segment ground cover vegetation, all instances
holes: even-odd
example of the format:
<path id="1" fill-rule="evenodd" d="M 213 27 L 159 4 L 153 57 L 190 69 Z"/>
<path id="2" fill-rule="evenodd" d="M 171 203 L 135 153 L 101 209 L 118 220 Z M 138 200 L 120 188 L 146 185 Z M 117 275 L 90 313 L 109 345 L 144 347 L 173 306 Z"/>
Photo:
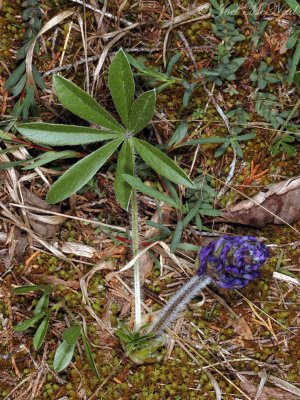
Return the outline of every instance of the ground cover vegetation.
<path id="1" fill-rule="evenodd" d="M 130 2 L 66 2 L 28 0 L 9 3 L 2 0 L 0 22 L 1 166 L 1 310 L 0 397 L 4 399 L 68 398 L 73 399 L 256 399 L 299 398 L 299 329 L 297 312 L 299 293 L 299 203 L 295 200 L 299 194 L 299 73 L 297 69 L 300 56 L 299 27 L 300 8 L 297 2 L 247 1 L 241 3 L 212 0 L 208 3 L 180 1 Z M 255 227 L 249 218 L 239 218 L 240 225 L 226 224 L 225 211 L 258 193 L 262 196 L 268 185 L 287 180 L 286 187 L 292 187 L 290 197 L 274 197 L 274 202 L 289 201 L 292 216 L 282 213 L 276 226 L 263 221 Z"/>

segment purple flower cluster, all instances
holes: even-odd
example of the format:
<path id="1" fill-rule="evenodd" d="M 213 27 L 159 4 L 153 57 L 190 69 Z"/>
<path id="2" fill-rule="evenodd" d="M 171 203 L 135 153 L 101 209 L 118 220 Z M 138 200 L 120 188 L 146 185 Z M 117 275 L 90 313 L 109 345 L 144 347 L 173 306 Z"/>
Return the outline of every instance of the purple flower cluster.
<path id="1" fill-rule="evenodd" d="M 212 274 L 213 278 L 218 286 L 228 289 L 236 288 L 237 289 L 242 288 L 248 284 L 252 280 L 259 276 L 259 268 L 270 255 L 268 248 L 256 238 L 252 236 L 232 236 L 226 235 L 221 238 L 212 242 L 201 250 L 199 254 L 200 266 L 197 273 L 201 276 L 205 273 Z"/>

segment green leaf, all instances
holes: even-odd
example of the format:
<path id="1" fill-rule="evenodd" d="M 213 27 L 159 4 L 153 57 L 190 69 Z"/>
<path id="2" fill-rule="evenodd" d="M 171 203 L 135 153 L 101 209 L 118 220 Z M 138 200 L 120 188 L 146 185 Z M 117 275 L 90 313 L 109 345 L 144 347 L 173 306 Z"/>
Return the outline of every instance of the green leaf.
<path id="1" fill-rule="evenodd" d="M 300 41 L 299 41 L 293 56 L 292 63 L 288 79 L 288 84 L 291 84 L 293 81 L 294 76 L 296 72 L 297 67 L 299 63 L 300 57 Z"/>
<path id="2" fill-rule="evenodd" d="M 27 123 L 23 124 L 18 124 L 17 127 L 18 131 L 25 137 L 37 143 L 46 144 L 52 146 L 77 145 L 108 140 L 122 136 L 122 133 L 114 131 L 107 131 L 99 129 L 73 125 L 52 124 L 42 123 Z"/>
<path id="3" fill-rule="evenodd" d="M 47 194 L 46 201 L 52 204 L 64 200 L 81 188 L 90 180 L 106 161 L 121 143 L 123 139 L 116 139 L 97 150 L 79 161 L 71 167 L 56 181 Z"/>
<path id="4" fill-rule="evenodd" d="M 73 326 L 72 326 L 65 329 L 62 335 L 63 340 L 69 344 L 76 344 L 81 332 L 81 327 L 77 325 Z"/>
<path id="5" fill-rule="evenodd" d="M 300 6 L 297 0 L 285 0 L 285 1 L 298 17 L 300 17 Z"/>
<path id="6" fill-rule="evenodd" d="M 10 136 L 5 133 L 4 131 L 0 130 L 0 138 L 8 141 L 12 141 Z"/>
<path id="7" fill-rule="evenodd" d="M 203 144 L 210 143 L 224 143 L 228 140 L 227 138 L 219 137 L 207 137 L 209 138 L 204 138 L 187 141 L 179 145 L 178 147 L 186 146 L 191 145 Z"/>
<path id="8" fill-rule="evenodd" d="M 176 226 L 175 230 L 170 246 L 170 252 L 173 253 L 174 253 L 181 238 L 183 229 L 183 223 L 182 221 L 178 221 Z"/>
<path id="9" fill-rule="evenodd" d="M 116 172 L 114 183 L 114 191 L 117 199 L 122 207 L 127 211 L 132 191 L 131 186 L 123 179 L 123 174 L 134 175 L 134 162 L 133 153 L 129 142 L 126 138 L 118 156 Z"/>
<path id="10" fill-rule="evenodd" d="M 183 243 L 179 242 L 178 244 L 177 242 L 177 248 L 180 249 L 188 251 L 199 251 L 199 246 L 194 245 L 189 243 Z"/>
<path id="11" fill-rule="evenodd" d="M 0 170 L 2 170 L 10 168 L 17 166 L 21 164 L 25 164 L 26 162 L 31 160 L 31 158 L 30 158 L 26 160 L 19 160 L 11 162 L 0 164 Z"/>
<path id="12" fill-rule="evenodd" d="M 125 126 L 129 129 L 129 116 L 131 107 L 133 102 L 135 87 L 132 72 L 128 61 L 122 49 L 118 51 L 118 52 L 113 59 L 110 66 L 109 71 L 108 82 L 110 91 L 116 108 Z"/>
<path id="13" fill-rule="evenodd" d="M 270 153 L 272 157 L 276 157 L 280 150 L 280 142 L 276 142 L 272 147 L 271 151 Z"/>
<path id="14" fill-rule="evenodd" d="M 294 157 L 296 153 L 296 148 L 293 146 L 283 142 L 281 144 L 283 150 L 286 151 L 286 152 L 289 156 Z"/>
<path id="15" fill-rule="evenodd" d="M 125 324 L 120 321 L 118 321 L 119 325 L 123 331 L 124 332 L 130 337 L 132 337 L 133 333 Z"/>
<path id="16" fill-rule="evenodd" d="M 22 170 L 28 170 L 33 169 L 46 164 L 52 161 L 59 159 L 72 158 L 76 157 L 79 153 L 75 151 L 68 150 L 64 150 L 66 151 L 56 152 L 52 151 L 46 152 L 37 157 L 37 161 L 33 162 L 33 163 L 22 168 Z"/>
<path id="17" fill-rule="evenodd" d="M 41 290 L 45 290 L 45 287 L 50 286 L 51 288 L 51 285 L 25 285 L 13 289 L 13 292 L 18 294 L 22 294 L 34 291 Z"/>
<path id="18" fill-rule="evenodd" d="M 168 150 L 172 145 L 179 143 L 182 140 L 184 139 L 188 129 L 188 121 L 184 120 L 181 124 L 179 124 L 171 138 L 166 147 L 167 147 Z"/>
<path id="19" fill-rule="evenodd" d="M 53 366 L 55 372 L 60 372 L 67 367 L 70 363 L 72 359 L 74 352 L 75 348 L 75 344 L 68 344 L 67 342 L 63 341 L 59 346 L 56 351 L 55 353 Z"/>
<path id="20" fill-rule="evenodd" d="M 294 29 L 292 32 L 290 37 L 286 44 L 286 48 L 289 49 L 293 48 L 294 46 L 297 42 L 300 32 L 300 30 L 298 30 Z"/>
<path id="21" fill-rule="evenodd" d="M 26 83 L 26 75 L 24 74 L 18 82 L 12 89 L 12 93 L 14 96 L 18 96 L 22 91 Z"/>
<path id="22" fill-rule="evenodd" d="M 171 232 L 168 228 L 161 224 L 157 223 L 153 221 L 145 221 L 145 225 L 151 226 L 159 229 L 167 233 L 168 234 L 172 233 Z"/>
<path id="23" fill-rule="evenodd" d="M 33 345 L 36 351 L 37 350 L 41 347 L 41 346 L 44 340 L 48 329 L 50 317 L 51 316 L 47 315 L 46 316 L 41 323 L 38 328 L 34 336 L 33 341 Z"/>
<path id="24" fill-rule="evenodd" d="M 26 94 L 25 98 L 23 102 L 23 106 L 22 113 L 23 121 L 27 121 L 29 113 L 29 110 L 32 105 L 35 104 L 34 95 L 34 87 L 32 86 L 28 88 L 26 84 Z"/>
<path id="25" fill-rule="evenodd" d="M 230 145 L 230 140 L 227 139 L 223 144 L 223 145 L 219 147 L 216 151 L 214 155 L 216 156 L 214 157 L 218 157 L 224 153 L 229 145 Z"/>
<path id="26" fill-rule="evenodd" d="M 35 308 L 34 310 L 34 314 L 35 316 L 38 315 L 43 312 L 46 312 L 49 304 L 49 293 L 44 293 L 37 303 Z"/>
<path id="27" fill-rule="evenodd" d="M 159 150 L 153 146 L 146 142 L 135 138 L 133 138 L 134 145 L 138 153 L 145 162 L 155 171 L 159 174 L 165 177 L 171 181 L 175 183 L 183 185 L 191 188 L 195 188 L 194 184 L 184 172 L 172 160 Z"/>
<path id="28" fill-rule="evenodd" d="M 168 179 L 164 179 L 164 181 L 166 185 L 169 190 L 171 195 L 178 207 L 179 209 L 181 206 L 181 202 L 177 192 L 175 188 L 171 182 Z"/>
<path id="29" fill-rule="evenodd" d="M 34 317 L 27 320 L 26 320 L 13 328 L 15 331 L 20 332 L 21 332 L 27 329 L 33 325 L 38 321 L 43 318 L 46 314 L 47 313 L 43 312 L 42 313 Z"/>
<path id="30" fill-rule="evenodd" d="M 127 335 L 123 332 L 118 330 L 115 330 L 115 334 L 122 340 L 127 343 L 131 343 L 133 339 L 132 337 Z"/>
<path id="31" fill-rule="evenodd" d="M 257 136 L 256 135 L 255 133 L 248 133 L 250 134 L 241 135 L 232 137 L 231 140 L 234 141 L 236 140 L 241 141 L 253 139 L 253 138 Z"/>
<path id="32" fill-rule="evenodd" d="M 198 214 L 202 203 L 202 199 L 199 199 L 195 204 L 190 210 L 186 216 L 183 221 L 183 227 L 184 227 Z"/>
<path id="33" fill-rule="evenodd" d="M 34 65 L 32 65 L 32 74 L 35 82 L 38 87 L 42 90 L 44 90 L 46 86 L 45 85 L 44 81 L 42 77 Z"/>
<path id="34" fill-rule="evenodd" d="M 19 148 L 22 147 L 26 147 L 26 145 L 24 146 L 24 144 L 20 144 L 18 145 L 12 146 L 2 150 L 0 150 L 0 154 L 10 153 L 11 151 Z M 14 142 L 10 140 L 9 140 L 9 142 Z"/>
<path id="35" fill-rule="evenodd" d="M 82 118 L 103 127 L 120 132 L 125 132 L 124 128 L 102 107 L 87 93 L 68 80 L 57 75 L 53 76 L 53 84 L 58 97 L 61 102 L 69 111 Z"/>
<path id="36" fill-rule="evenodd" d="M 129 53 L 125 52 L 124 52 L 127 59 L 130 64 L 138 70 L 143 71 L 145 71 L 147 69 L 143 63 L 138 59 L 133 58 Z"/>
<path id="37" fill-rule="evenodd" d="M 138 178 L 130 175 L 124 174 L 123 173 L 123 178 L 132 186 L 136 189 L 145 194 L 158 200 L 170 205 L 175 208 L 179 208 L 178 207 L 176 203 L 173 199 L 166 195 L 146 185 Z"/>
<path id="38" fill-rule="evenodd" d="M 138 97 L 133 103 L 130 111 L 129 122 L 129 129 L 134 133 L 138 133 L 152 120 L 155 109 L 156 96 L 154 88 L 153 90 L 145 92 Z"/>
<path id="39" fill-rule="evenodd" d="M 9 90 L 14 86 L 15 86 L 22 76 L 24 74 L 26 66 L 25 65 L 25 61 L 23 61 L 10 76 L 7 80 L 4 85 L 4 90 Z"/>
<path id="40" fill-rule="evenodd" d="M 167 67 L 167 74 L 169 75 L 174 65 L 177 63 L 181 56 L 181 53 L 179 52 L 175 54 L 170 60 Z"/>
<path id="41" fill-rule="evenodd" d="M 93 372 L 98 379 L 100 379 L 100 376 L 97 369 L 92 353 L 88 342 L 82 330 L 81 329 L 81 334 L 83 341 L 84 349 L 85 349 L 89 364 Z"/>
<path id="42" fill-rule="evenodd" d="M 221 9 L 219 3 L 215 0 L 210 0 L 210 2 L 216 10 L 221 11 Z"/>
<path id="43" fill-rule="evenodd" d="M 221 212 L 219 210 L 209 209 L 200 209 L 200 213 L 204 215 L 209 216 L 216 217 L 221 215 Z"/>

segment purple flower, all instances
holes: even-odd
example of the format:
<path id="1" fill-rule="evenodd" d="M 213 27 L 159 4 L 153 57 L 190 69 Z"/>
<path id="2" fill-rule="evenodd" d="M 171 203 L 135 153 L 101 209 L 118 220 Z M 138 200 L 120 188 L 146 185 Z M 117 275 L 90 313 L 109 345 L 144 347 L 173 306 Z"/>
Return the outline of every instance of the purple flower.
<path id="1" fill-rule="evenodd" d="M 212 242 L 201 250 L 199 254 L 200 266 L 197 273 L 201 276 L 206 273 L 211 274 L 219 287 L 230 289 L 235 288 L 239 289 L 245 286 L 252 280 L 259 276 L 259 268 L 270 255 L 268 248 L 256 238 L 252 236 L 232 236 L 226 235 L 221 238 Z"/>

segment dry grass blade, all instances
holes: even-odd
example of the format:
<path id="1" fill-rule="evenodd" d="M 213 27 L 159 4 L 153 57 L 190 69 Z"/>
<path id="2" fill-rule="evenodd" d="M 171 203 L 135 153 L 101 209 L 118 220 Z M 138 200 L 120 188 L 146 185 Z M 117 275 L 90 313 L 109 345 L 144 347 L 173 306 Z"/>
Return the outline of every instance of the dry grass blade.
<path id="1" fill-rule="evenodd" d="M 124 28 L 122 28 L 113 32 L 105 33 L 100 37 L 104 40 L 107 40 L 112 38 L 121 33 L 130 31 L 131 30 L 135 28 L 141 24 L 138 22 Z"/>
<path id="2" fill-rule="evenodd" d="M 83 302 L 84 304 L 88 304 L 90 307 L 90 303 L 87 289 L 89 281 L 96 272 L 104 270 L 113 270 L 115 267 L 115 261 L 109 261 L 105 262 L 101 262 L 99 263 L 80 279 L 80 284 L 83 295 Z"/>
<path id="3" fill-rule="evenodd" d="M 134 258 L 118 271 L 114 272 L 111 273 L 106 276 L 106 280 L 110 280 L 115 276 L 131 268 L 135 263 L 141 256 L 143 254 L 149 250 L 154 246 L 158 244 L 160 244 L 163 242 L 154 242 L 154 243 L 150 245 L 138 253 Z"/>
<path id="4" fill-rule="evenodd" d="M 85 60 L 86 70 L 86 92 L 90 94 L 89 79 L 89 69 L 87 59 L 88 58 L 87 51 L 87 38 L 86 33 L 84 30 L 83 21 L 81 16 L 78 12 L 77 16 L 80 28 L 80 29 L 82 40 L 84 51 Z"/>
<path id="5" fill-rule="evenodd" d="M 79 4 L 84 5 L 85 7 L 90 9 L 95 12 L 105 16 L 105 17 L 113 19 L 116 21 L 118 21 L 118 20 L 128 26 L 132 25 L 132 22 L 128 21 L 123 18 L 119 18 L 116 16 L 108 12 L 104 12 L 88 4 L 83 1 L 79 0 L 70 0 L 72 1 Z"/>
<path id="6" fill-rule="evenodd" d="M 102 53 L 99 60 L 93 75 L 94 77 L 93 86 L 94 86 L 96 79 L 97 79 L 103 65 L 106 57 L 110 48 L 122 38 L 126 33 L 126 31 L 122 31 L 103 48 Z"/>
<path id="7" fill-rule="evenodd" d="M 89 220 L 87 219 L 74 216 L 50 211 L 27 206 L 21 204 L 11 203 L 10 204 L 11 206 L 18 207 L 26 209 L 30 209 L 41 212 L 59 216 L 61 217 L 68 218 L 80 221 L 94 225 L 98 226 L 102 226 L 106 228 L 109 228 L 113 230 L 117 230 L 119 231 L 126 232 L 126 228 L 124 228 L 107 224 L 101 223 L 101 222 Z"/>
<path id="8" fill-rule="evenodd" d="M 35 44 L 38 38 L 43 34 L 52 28 L 60 23 L 67 18 L 74 14 L 74 11 L 64 11 L 60 13 L 59 13 L 44 25 L 39 32 L 34 38 L 32 41 L 27 53 L 26 58 L 26 69 L 27 81 L 29 85 L 29 86 L 33 86 L 36 87 L 33 77 L 32 72 L 32 64 L 33 52 Z"/>
<path id="9" fill-rule="evenodd" d="M 191 351 L 194 352 L 199 357 L 208 365 L 204 367 L 205 369 L 205 373 L 207 373 L 208 368 L 212 369 L 235 388 L 240 393 L 248 400 L 253 400 L 244 392 L 231 380 L 213 365 L 209 363 L 207 359 L 200 353 L 189 344 L 187 340 L 183 339 L 176 335 L 172 331 L 168 329 L 172 335 L 175 339 L 177 344 L 186 352 L 201 369 L 203 369 L 203 366 L 199 361 L 191 352 Z M 211 382 L 215 389 L 216 390 L 221 389 L 216 387 L 215 387 L 213 382 Z M 209 380 L 212 375 L 210 373 L 209 376 Z M 189 349 L 191 350 L 190 352 Z"/>
<path id="10" fill-rule="evenodd" d="M 206 10 L 210 9 L 210 5 L 209 3 L 205 3 L 191 10 L 187 11 L 176 17 L 171 21 L 165 22 L 161 27 L 162 29 L 167 28 L 171 27 L 169 26 L 180 24 L 188 20 L 190 16 L 201 13 Z M 210 18 L 212 14 L 208 13 L 200 17 L 201 18 Z"/>
<path id="11" fill-rule="evenodd" d="M 269 377 L 269 381 L 275 385 L 297 396 L 300 398 L 300 388 L 298 388 L 295 386 L 287 382 L 280 378 L 273 375 L 270 375 Z"/>
<path id="12" fill-rule="evenodd" d="M 275 271 L 274 271 L 272 276 L 273 276 L 274 279 L 278 279 L 284 281 L 288 283 L 294 284 L 298 286 L 300 286 L 300 280 L 296 278 L 294 278 L 285 274 Z"/>

